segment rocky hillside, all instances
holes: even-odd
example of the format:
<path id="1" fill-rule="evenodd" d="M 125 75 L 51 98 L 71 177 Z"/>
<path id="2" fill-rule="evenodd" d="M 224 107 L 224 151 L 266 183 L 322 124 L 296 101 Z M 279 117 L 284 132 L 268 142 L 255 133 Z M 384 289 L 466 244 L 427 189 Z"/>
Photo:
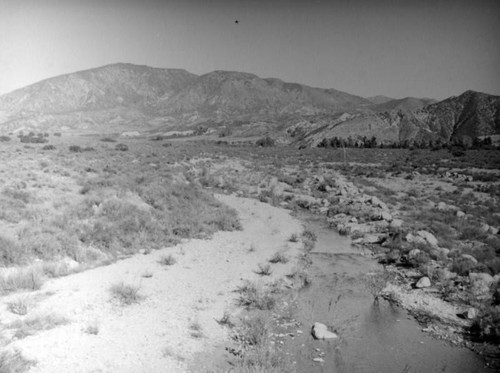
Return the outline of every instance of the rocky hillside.
<path id="1" fill-rule="evenodd" d="M 364 113 L 348 115 L 329 121 L 316 121 L 308 131 L 295 139 L 299 144 L 314 146 L 325 138 L 339 137 L 346 138 L 350 136 L 356 138 L 363 136 L 371 137 L 375 136 L 379 141 L 392 142 L 409 140 L 414 141 L 435 141 L 440 138 L 444 142 L 465 139 L 469 141 L 479 136 L 500 135 L 500 97 L 472 91 L 468 91 L 459 96 L 451 98 L 412 110 L 399 108 L 396 104 L 392 110 L 376 113 Z M 392 105 L 397 101 L 407 103 L 415 102 L 415 98 L 389 101 L 376 107 L 383 105 Z M 416 100 L 421 103 L 424 99 Z"/>
<path id="2" fill-rule="evenodd" d="M 56 114 L 80 111 L 99 110 L 134 106 L 143 107 L 152 105 L 162 98 L 172 97 L 197 76 L 181 69 L 162 69 L 126 64 L 115 64 L 98 68 L 55 77 L 31 85 L 0 97 L 0 109 L 14 116 L 27 116 L 39 114 Z"/>
<path id="3" fill-rule="evenodd" d="M 408 98 L 397 100 L 380 95 L 367 99 L 332 89 L 321 89 L 295 83 L 289 83 L 273 78 L 264 79 L 249 73 L 226 71 L 215 71 L 199 76 L 180 69 L 164 69 L 128 64 L 116 64 L 51 78 L 7 94 L 0 97 L 0 133 L 23 130 L 65 131 L 70 129 L 97 132 L 118 132 L 132 129 L 141 131 L 156 130 L 160 131 L 193 129 L 201 126 L 230 128 L 230 132 L 238 136 L 260 136 L 266 133 L 279 138 L 284 142 L 313 146 L 324 138 L 336 136 L 345 137 L 375 136 L 381 141 L 427 140 L 439 137 L 446 141 L 458 138 L 500 134 L 499 97 L 470 91 L 437 103 L 430 99 Z"/>
<path id="4" fill-rule="evenodd" d="M 437 100 L 426 98 L 421 98 L 407 97 L 402 99 L 392 99 L 388 101 L 378 103 L 370 107 L 373 110 L 377 112 L 382 112 L 397 111 L 410 112 L 420 108 L 437 102 Z"/>

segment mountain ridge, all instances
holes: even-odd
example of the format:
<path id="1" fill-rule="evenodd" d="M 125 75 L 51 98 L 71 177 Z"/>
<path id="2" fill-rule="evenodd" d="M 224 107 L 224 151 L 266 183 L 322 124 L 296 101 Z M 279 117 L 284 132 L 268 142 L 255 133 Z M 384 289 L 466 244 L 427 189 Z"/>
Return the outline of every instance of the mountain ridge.
<path id="1" fill-rule="evenodd" d="M 274 78 L 261 78 L 252 73 L 217 70 L 199 76 L 182 69 L 169 69 L 122 63 L 117 63 L 49 78 L 0 96 L 0 131 L 13 131 L 31 128 L 89 130 L 100 132 L 118 131 L 122 128 L 135 128 L 141 130 L 193 128 L 205 123 L 233 128 L 236 134 L 269 133 L 289 143 L 304 143 L 314 146 L 323 136 L 378 136 L 381 141 L 429 140 L 437 136 L 446 141 L 458 138 L 500 134 L 500 97 L 478 92 L 470 91 L 438 102 L 432 99 L 408 97 L 396 100 L 385 96 L 366 98 L 333 89 L 318 88 Z"/>

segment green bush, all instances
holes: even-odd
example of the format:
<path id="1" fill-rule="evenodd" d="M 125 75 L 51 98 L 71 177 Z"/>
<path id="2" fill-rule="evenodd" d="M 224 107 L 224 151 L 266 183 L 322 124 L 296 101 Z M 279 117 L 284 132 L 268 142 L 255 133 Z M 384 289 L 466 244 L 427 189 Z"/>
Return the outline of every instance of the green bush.
<path id="1" fill-rule="evenodd" d="M 115 150 L 120 151 L 128 151 L 129 149 L 128 145 L 121 143 L 117 144 L 116 143 Z"/>
<path id="2" fill-rule="evenodd" d="M 76 145 L 72 145 L 68 147 L 70 152 L 78 153 L 82 152 L 82 148 L 80 146 Z"/>

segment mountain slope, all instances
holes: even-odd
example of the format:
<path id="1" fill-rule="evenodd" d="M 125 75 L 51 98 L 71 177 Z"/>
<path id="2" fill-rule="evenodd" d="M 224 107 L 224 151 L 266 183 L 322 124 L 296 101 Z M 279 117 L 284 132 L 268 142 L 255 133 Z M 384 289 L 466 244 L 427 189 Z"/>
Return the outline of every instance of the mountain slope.
<path id="1" fill-rule="evenodd" d="M 391 100 L 371 106 L 371 109 L 377 112 L 401 111 L 408 112 L 416 110 L 420 108 L 438 102 L 434 99 L 422 98 L 407 97 L 402 99 L 397 99 Z"/>
<path id="2" fill-rule="evenodd" d="M 275 78 L 262 79 L 253 74 L 227 71 L 216 71 L 203 75 L 192 81 L 180 92 L 173 97 L 160 101 L 157 106 L 159 112 L 166 115 L 193 114 L 203 118 L 219 119 L 258 118 L 289 114 L 308 115 L 320 113 L 335 113 L 343 111 L 356 110 L 369 105 L 368 101 L 360 97 L 331 89 L 320 89 L 294 83 L 287 83 Z"/>
<path id="3" fill-rule="evenodd" d="M 233 71 L 215 71 L 198 76 L 181 69 L 163 69 L 127 64 L 115 64 L 51 78 L 7 94 L 0 97 L 0 132 L 23 130 L 65 131 L 70 129 L 97 132 L 119 132 L 127 130 L 174 130 L 195 129 L 202 125 L 208 128 L 230 127 L 235 135 L 250 136 L 270 134 L 288 142 L 314 145 L 323 138 L 336 136 L 347 137 L 376 136 L 380 141 L 433 140 L 440 138 L 445 141 L 500 134 L 500 97 L 472 91 L 437 103 L 430 99 L 407 98 L 396 100 L 383 96 L 377 96 L 367 99 L 333 89 L 322 89 L 272 78 L 263 79 L 253 74 Z"/>
<path id="4" fill-rule="evenodd" d="M 176 93 L 197 76 L 181 69 L 162 69 L 126 64 L 115 64 L 51 78 L 17 90 L 0 97 L 0 110 L 7 111 L 10 115 L 57 114 L 78 111 L 110 109 L 120 106 L 142 106 L 154 103 L 161 97 L 168 97 Z"/>
<path id="5" fill-rule="evenodd" d="M 354 138 L 365 136 L 369 137 L 374 136 L 380 141 L 435 141 L 439 139 L 444 141 L 461 140 L 466 139 L 470 141 L 476 137 L 500 134 L 500 97 L 472 91 L 468 91 L 457 97 L 453 97 L 415 110 L 395 110 L 372 114 L 357 114 L 343 117 L 339 120 L 327 122 L 323 121 L 323 125 L 311 126 L 308 133 L 304 133 L 298 142 L 314 146 L 318 144 L 323 138 L 340 137 L 346 138 L 350 136 Z"/>

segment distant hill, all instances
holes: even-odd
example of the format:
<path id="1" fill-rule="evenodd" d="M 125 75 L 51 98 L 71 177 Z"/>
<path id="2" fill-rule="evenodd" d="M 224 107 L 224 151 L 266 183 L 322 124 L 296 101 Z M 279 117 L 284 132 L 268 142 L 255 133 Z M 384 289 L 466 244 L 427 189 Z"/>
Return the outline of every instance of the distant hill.
<path id="1" fill-rule="evenodd" d="M 500 97 L 472 91 L 468 91 L 457 97 L 454 97 L 413 110 L 394 110 L 377 113 L 359 114 L 345 117 L 340 121 L 332 121 L 320 129 L 316 128 L 303 136 L 299 142 L 314 146 L 318 144 L 323 138 L 340 137 L 346 138 L 350 136 L 355 138 L 361 136 L 375 136 L 380 141 L 389 141 L 389 142 L 410 140 L 415 141 L 435 141 L 439 139 L 446 141 L 468 138 L 470 142 L 474 137 L 500 134 Z"/>
<path id="2" fill-rule="evenodd" d="M 374 104 L 378 105 L 379 104 L 383 104 L 390 101 L 392 101 L 395 99 L 382 95 L 376 95 L 378 96 L 367 97 L 367 100 Z"/>
<path id="3" fill-rule="evenodd" d="M 407 112 L 413 111 L 420 108 L 437 102 L 437 100 L 425 98 L 420 98 L 409 97 L 401 99 L 394 99 L 376 104 L 370 107 L 370 108 L 376 112 L 402 111 Z"/>
<path id="4" fill-rule="evenodd" d="M 230 71 L 215 71 L 198 76 L 181 69 L 166 69 L 128 64 L 114 64 L 48 79 L 0 96 L 0 129 L 2 133 L 22 130 L 116 132 L 131 130 L 148 131 L 184 130 L 205 127 L 215 129 L 225 128 L 238 136 L 252 136 L 268 134 L 288 143 L 316 145 L 322 138 L 336 136 L 375 136 L 381 141 L 423 140 L 441 138 L 447 141 L 451 139 L 500 134 L 499 97 L 471 91 L 440 102 L 431 99 L 410 97 L 398 100 L 383 96 L 364 98 L 333 89 L 322 89 L 272 78 L 264 79 L 249 73 Z"/>

